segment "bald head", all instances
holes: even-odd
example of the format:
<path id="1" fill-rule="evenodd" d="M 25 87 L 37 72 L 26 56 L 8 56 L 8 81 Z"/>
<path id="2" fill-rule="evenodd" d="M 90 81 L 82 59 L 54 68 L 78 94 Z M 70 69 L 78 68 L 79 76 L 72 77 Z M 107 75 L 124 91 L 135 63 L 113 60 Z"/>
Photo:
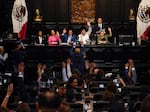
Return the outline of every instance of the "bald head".
<path id="1" fill-rule="evenodd" d="M 46 91 L 42 93 L 39 95 L 38 101 L 38 105 L 40 110 L 45 110 L 43 111 L 48 110 L 57 110 L 61 103 L 61 99 L 59 95 L 56 93 L 52 91 Z"/>

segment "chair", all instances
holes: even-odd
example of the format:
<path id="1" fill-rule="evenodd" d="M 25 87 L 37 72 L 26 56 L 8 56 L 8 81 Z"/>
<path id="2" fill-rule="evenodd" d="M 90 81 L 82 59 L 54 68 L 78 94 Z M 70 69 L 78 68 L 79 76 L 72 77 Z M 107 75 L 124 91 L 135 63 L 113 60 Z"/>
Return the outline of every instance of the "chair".
<path id="1" fill-rule="evenodd" d="M 110 102 L 109 107 L 109 111 L 112 112 L 124 112 L 125 110 L 124 105 L 122 101 L 118 101 L 117 100 Z M 128 108 L 127 109 L 128 111 Z"/>
<path id="2" fill-rule="evenodd" d="M 94 95 L 93 101 L 94 99 L 94 101 L 98 101 L 102 100 L 102 97 L 103 95 L 99 93 L 95 94 Z"/>
<path id="3" fill-rule="evenodd" d="M 91 93 L 98 93 L 99 89 L 98 87 L 91 87 L 90 90 Z"/>
<path id="4" fill-rule="evenodd" d="M 28 103 L 30 108 L 30 112 L 36 112 L 36 103 Z"/>
<path id="5" fill-rule="evenodd" d="M 70 106 L 72 110 L 72 112 L 83 112 L 83 104 L 79 103 L 69 103 Z"/>
<path id="6" fill-rule="evenodd" d="M 137 102 L 139 101 L 135 102 L 132 108 L 131 107 L 131 112 L 139 112 L 140 110 L 140 109 L 142 102 Z"/>
<path id="7" fill-rule="evenodd" d="M 109 109 L 109 101 L 95 101 L 97 102 L 93 104 L 93 108 L 94 112 L 99 112 L 103 111 L 107 112 Z"/>
<path id="8" fill-rule="evenodd" d="M 77 101 L 81 101 L 82 99 L 82 93 L 75 93 L 75 97 Z"/>

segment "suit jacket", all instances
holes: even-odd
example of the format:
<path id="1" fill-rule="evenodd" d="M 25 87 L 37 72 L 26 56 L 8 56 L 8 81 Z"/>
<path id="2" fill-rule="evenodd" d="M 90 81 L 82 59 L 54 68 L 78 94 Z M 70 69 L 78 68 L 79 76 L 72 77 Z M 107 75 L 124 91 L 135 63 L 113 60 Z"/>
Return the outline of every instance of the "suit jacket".
<path id="1" fill-rule="evenodd" d="M 66 34 L 65 35 L 61 37 L 62 41 L 62 42 L 67 43 L 67 41 L 69 36 L 70 35 Z M 76 35 L 73 34 L 71 40 L 71 41 L 76 42 L 77 38 L 76 39 Z"/>
<path id="2" fill-rule="evenodd" d="M 94 34 L 101 29 L 98 25 L 97 23 L 93 28 L 92 33 L 94 33 Z M 104 24 L 102 24 L 102 29 L 105 29 L 106 28 Z"/>
<path id="3" fill-rule="evenodd" d="M 34 40 L 34 43 L 40 44 L 40 42 L 38 35 Z M 45 37 L 42 38 L 42 43 L 41 44 L 46 44 L 47 41 Z"/>
<path id="4" fill-rule="evenodd" d="M 71 59 L 72 63 L 72 69 L 75 70 L 73 69 L 77 69 L 82 73 L 80 74 L 84 74 L 85 62 L 84 57 L 85 49 L 86 48 L 82 47 L 79 49 L 81 50 L 79 54 L 77 54 L 74 52 L 74 48 L 72 47 L 70 50 Z"/>

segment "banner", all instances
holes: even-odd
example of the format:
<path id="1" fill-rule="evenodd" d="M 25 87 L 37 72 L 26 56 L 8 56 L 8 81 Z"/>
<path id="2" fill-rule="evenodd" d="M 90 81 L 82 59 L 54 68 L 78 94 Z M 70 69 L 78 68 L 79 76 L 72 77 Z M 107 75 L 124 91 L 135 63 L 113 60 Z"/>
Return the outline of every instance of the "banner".
<path id="1" fill-rule="evenodd" d="M 144 32 L 148 32 L 145 30 L 149 29 L 150 23 L 150 1 L 148 0 L 141 0 L 141 1 L 138 8 L 137 17 L 137 37 L 138 39 L 147 40 L 148 38 L 146 34 L 145 36 L 146 33 Z"/>
<path id="2" fill-rule="evenodd" d="M 26 0 L 15 0 L 12 11 L 12 21 L 13 29 L 13 33 L 18 33 L 18 37 L 20 40 L 24 40 L 26 37 L 27 26 L 28 18 L 28 12 L 27 7 L 25 1 Z"/>

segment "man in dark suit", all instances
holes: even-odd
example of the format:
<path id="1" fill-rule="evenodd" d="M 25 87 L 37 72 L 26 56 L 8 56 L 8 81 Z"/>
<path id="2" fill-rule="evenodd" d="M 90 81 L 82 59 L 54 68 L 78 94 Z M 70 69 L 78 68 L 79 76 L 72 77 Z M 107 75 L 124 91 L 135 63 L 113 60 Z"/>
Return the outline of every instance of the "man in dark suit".
<path id="1" fill-rule="evenodd" d="M 73 46 L 70 51 L 71 58 L 72 64 L 72 69 L 75 70 L 73 69 L 77 69 L 82 73 L 80 74 L 84 75 L 85 65 L 84 55 L 85 53 L 85 49 L 83 45 L 79 46 Z"/>
<path id="2" fill-rule="evenodd" d="M 109 34 L 109 30 L 111 30 L 112 31 L 110 27 L 106 27 L 103 23 L 103 19 L 100 17 L 98 18 L 96 23 L 92 29 L 92 35 L 94 36 L 92 40 L 95 39 L 93 40 L 97 41 L 97 36 L 101 33 L 99 32 L 103 31 L 107 34 Z"/>
<path id="3" fill-rule="evenodd" d="M 103 29 L 105 29 L 105 26 L 103 25 L 103 21 L 101 17 L 100 16 L 97 20 L 97 22 L 93 28 L 93 31 L 91 31 L 95 34 L 98 33 Z"/>
<path id="4" fill-rule="evenodd" d="M 45 45 L 46 43 L 46 39 L 43 35 L 43 33 L 40 29 L 38 32 L 38 36 L 36 37 L 34 41 L 34 45 Z"/>
<path id="5" fill-rule="evenodd" d="M 97 22 L 94 26 L 92 32 L 92 33 L 96 34 L 102 32 L 100 31 L 105 30 L 106 33 L 108 33 L 108 29 L 112 29 L 110 27 L 106 27 L 103 23 L 103 20 L 100 16 L 97 20 Z"/>

